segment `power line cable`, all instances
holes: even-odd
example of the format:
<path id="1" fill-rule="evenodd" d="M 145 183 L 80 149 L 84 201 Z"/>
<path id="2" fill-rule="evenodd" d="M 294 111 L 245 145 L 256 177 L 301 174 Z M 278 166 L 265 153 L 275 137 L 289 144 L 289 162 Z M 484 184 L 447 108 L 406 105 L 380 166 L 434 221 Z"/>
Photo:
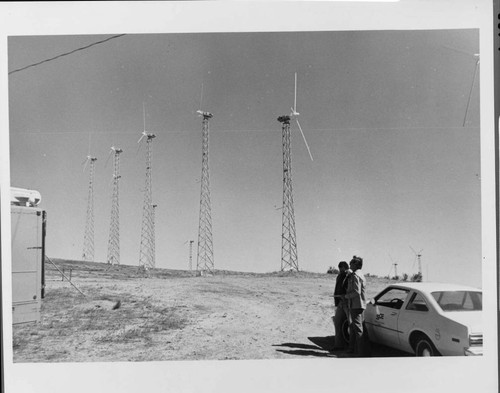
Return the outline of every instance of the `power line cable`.
<path id="1" fill-rule="evenodd" d="M 479 128 L 479 126 L 469 126 L 465 127 L 459 126 L 436 126 L 434 127 L 386 127 L 364 128 L 349 128 L 309 129 L 312 132 L 335 132 L 358 131 L 396 131 L 419 130 L 452 130 L 473 129 Z M 86 130 L 79 131 L 22 131 L 11 133 L 17 135 L 26 135 L 41 134 L 48 135 L 86 134 L 90 133 Z M 265 133 L 276 131 L 271 129 L 242 129 L 238 130 L 234 129 L 220 129 L 210 132 L 215 133 L 248 133 L 252 132 Z M 135 135 L 137 131 L 110 131 L 105 130 L 101 131 L 90 132 L 94 135 L 107 135 L 111 134 L 128 135 Z M 191 129 L 178 130 L 159 131 L 166 134 L 189 134 L 198 133 L 198 131 Z"/>
<path id="2" fill-rule="evenodd" d="M 125 35 L 126 34 L 119 34 L 100 41 L 95 42 L 86 46 L 75 49 L 69 52 L 58 55 L 52 58 L 46 59 L 41 61 L 9 72 L 8 74 L 10 75 L 16 72 L 22 71 L 27 69 L 33 67 L 40 65 L 44 63 L 49 62 L 68 55 L 75 53 L 75 52 L 84 50 L 96 45 L 100 44 Z"/>

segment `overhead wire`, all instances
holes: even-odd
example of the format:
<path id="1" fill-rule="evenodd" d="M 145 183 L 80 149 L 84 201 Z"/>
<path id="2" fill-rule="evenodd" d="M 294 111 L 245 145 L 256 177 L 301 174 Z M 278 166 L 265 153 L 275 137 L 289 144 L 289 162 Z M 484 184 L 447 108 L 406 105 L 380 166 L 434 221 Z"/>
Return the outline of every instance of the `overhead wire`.
<path id="1" fill-rule="evenodd" d="M 442 130 L 467 129 L 476 129 L 480 126 L 470 126 L 466 127 L 458 126 L 435 126 L 431 127 L 399 127 L 351 128 L 336 128 L 314 129 L 308 129 L 309 132 L 326 132 L 330 131 L 333 132 L 356 131 L 395 131 L 399 130 L 403 131 L 408 130 L 423 130 L 427 129 L 434 130 L 438 129 Z M 259 132 L 279 132 L 279 129 L 242 129 L 238 130 L 234 129 L 211 129 L 210 133 L 236 133 Z M 43 134 L 47 135 L 52 134 L 56 135 L 65 134 L 87 134 L 89 131 L 28 131 L 18 132 L 14 134 Z M 125 135 L 136 134 L 136 131 L 125 132 L 123 131 L 109 131 L 104 130 L 100 131 L 94 131 L 93 134 L 118 134 Z M 184 130 L 165 130 L 165 134 L 175 134 L 182 133 L 186 134 L 198 132 L 196 129 L 189 129 Z"/>
<path id="2" fill-rule="evenodd" d="M 82 47 L 80 47 L 69 52 L 63 53 L 51 58 L 47 59 L 16 69 L 9 72 L 7 73 L 10 75 L 14 73 L 22 71 L 27 69 L 33 67 L 52 61 L 62 57 L 67 56 L 76 52 L 84 50 L 96 45 L 104 43 L 113 39 L 115 39 L 123 36 L 126 34 L 119 34 L 107 38 L 103 40 L 98 41 Z"/>

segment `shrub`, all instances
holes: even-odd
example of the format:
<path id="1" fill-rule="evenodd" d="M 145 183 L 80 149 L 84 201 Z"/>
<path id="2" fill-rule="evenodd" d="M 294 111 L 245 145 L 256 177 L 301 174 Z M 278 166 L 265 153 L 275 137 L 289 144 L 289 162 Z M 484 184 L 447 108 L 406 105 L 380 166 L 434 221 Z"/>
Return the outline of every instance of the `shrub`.
<path id="1" fill-rule="evenodd" d="M 411 281 L 416 282 L 421 282 L 422 280 L 422 273 L 419 272 L 415 274 L 411 277 Z"/>
<path id="2" fill-rule="evenodd" d="M 327 271 L 327 274 L 338 274 L 339 272 L 339 270 L 331 266 L 330 266 Z"/>

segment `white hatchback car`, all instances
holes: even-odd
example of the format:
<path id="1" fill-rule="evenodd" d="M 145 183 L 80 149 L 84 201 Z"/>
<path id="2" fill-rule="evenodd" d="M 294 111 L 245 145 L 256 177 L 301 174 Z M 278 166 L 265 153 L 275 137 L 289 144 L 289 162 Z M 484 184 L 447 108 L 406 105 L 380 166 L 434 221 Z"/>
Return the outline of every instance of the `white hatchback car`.
<path id="1" fill-rule="evenodd" d="M 365 312 L 365 325 L 370 341 L 381 344 L 420 356 L 459 355 L 482 355 L 483 342 L 482 327 L 482 290 L 462 285 L 435 283 L 405 283 L 391 284 L 368 303 Z"/>

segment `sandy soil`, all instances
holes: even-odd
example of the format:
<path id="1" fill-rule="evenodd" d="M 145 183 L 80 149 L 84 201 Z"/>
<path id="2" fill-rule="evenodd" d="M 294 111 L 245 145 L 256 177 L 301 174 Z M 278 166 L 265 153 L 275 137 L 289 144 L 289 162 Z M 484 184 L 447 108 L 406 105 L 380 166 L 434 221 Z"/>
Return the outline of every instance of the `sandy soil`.
<path id="1" fill-rule="evenodd" d="M 333 300 L 334 275 L 304 273 L 259 275 L 218 273 L 214 276 L 200 277 L 188 272 L 160 274 L 143 277 L 131 268 L 120 267 L 108 273 L 97 264 L 91 267 L 73 266 L 72 281 L 85 295 L 84 297 L 56 272 L 47 270 L 46 294 L 42 307 L 42 320 L 38 323 L 15 325 L 13 329 L 14 362 L 154 361 L 173 360 L 275 359 L 339 356 L 330 351 L 335 333 L 331 317 L 334 313 Z M 369 287 L 369 296 L 373 296 L 382 286 L 374 281 Z M 71 265 L 66 263 L 66 274 Z"/>

